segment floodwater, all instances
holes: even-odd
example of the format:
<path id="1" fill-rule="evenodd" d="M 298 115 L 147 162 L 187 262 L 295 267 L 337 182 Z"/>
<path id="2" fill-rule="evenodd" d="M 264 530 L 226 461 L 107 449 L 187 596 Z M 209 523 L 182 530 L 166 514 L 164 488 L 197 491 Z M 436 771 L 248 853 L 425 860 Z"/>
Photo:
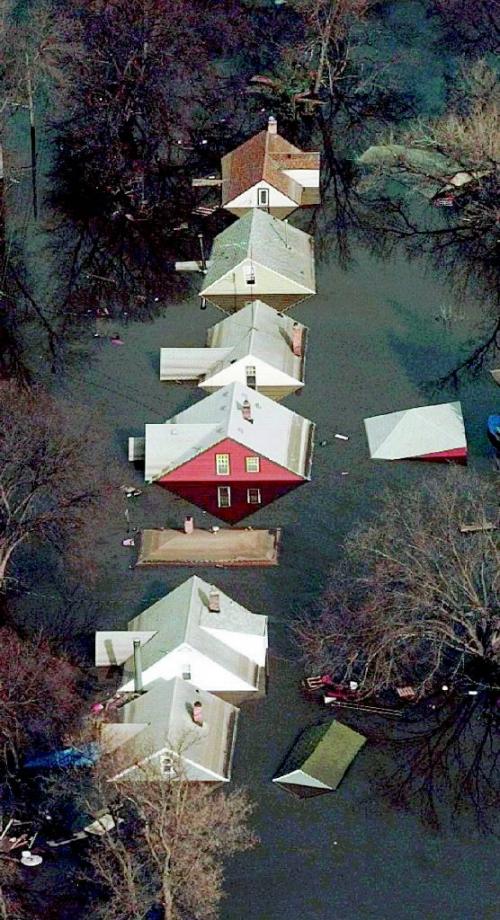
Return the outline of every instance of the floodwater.
<path id="1" fill-rule="evenodd" d="M 318 296 L 295 308 L 294 315 L 310 327 L 304 392 L 285 401 L 287 406 L 315 420 L 317 428 L 313 481 L 249 519 L 255 525 L 283 527 L 283 549 L 278 569 L 196 569 L 250 609 L 270 617 L 271 672 L 268 698 L 243 706 L 234 764 L 233 782 L 247 786 L 257 806 L 254 822 L 262 841 L 257 850 L 240 856 L 228 866 L 222 920 L 283 920 L 290 917 L 325 920 L 378 918 L 494 918 L 494 856 L 484 839 L 445 829 L 436 834 L 423 827 L 417 816 L 392 810 L 374 786 L 377 759 L 367 744 L 337 792 L 302 803 L 273 785 L 270 780 L 300 729 L 321 719 L 321 711 L 303 701 L 297 691 L 301 672 L 287 627 L 296 614 L 311 607 L 321 594 L 329 568 L 338 556 L 343 536 L 354 522 L 370 514 L 380 489 L 399 482 L 410 488 L 423 478 L 443 476 L 443 468 L 430 464 L 386 464 L 369 461 L 363 426 L 364 416 L 427 403 L 422 385 L 449 367 L 459 342 L 467 338 L 473 327 L 460 318 L 446 331 L 438 307 L 452 296 L 420 263 L 409 264 L 403 259 L 380 263 L 361 250 L 347 272 L 333 262 L 318 266 Z M 222 317 L 213 307 L 202 312 L 195 297 L 167 309 L 164 317 L 148 325 L 131 325 L 120 331 L 125 344 L 116 348 L 106 340 L 94 340 L 95 359 L 91 367 L 74 374 L 67 394 L 98 409 L 111 456 L 123 464 L 125 482 L 140 482 L 139 474 L 126 465 L 127 434 L 140 434 L 145 421 L 158 421 L 203 396 L 193 386 L 159 383 L 159 348 L 168 345 L 202 345 L 206 327 Z M 120 546 L 126 522 L 114 519 L 100 539 L 104 573 L 97 586 L 98 604 L 94 626 L 123 628 L 127 620 L 196 571 L 189 569 L 130 570 L 131 551 Z M 463 386 L 458 394 L 440 391 L 431 401 L 461 398 L 473 469 L 492 465 L 483 425 L 496 390 L 486 377 Z M 151 486 L 129 507 L 134 525 L 177 526 L 194 507 Z M 207 525 L 213 520 L 194 508 L 196 523 Z M 348 443 L 333 439 L 336 432 L 349 435 Z M 470 303 L 466 310 L 476 316 L 478 306 Z"/>
<path id="2" fill-rule="evenodd" d="M 472 468 L 488 469 L 492 461 L 483 429 L 496 393 L 486 374 L 477 381 L 463 383 L 457 393 L 449 390 L 429 395 L 423 385 L 451 368 L 460 344 L 477 333 L 478 303 L 456 303 L 451 291 L 421 261 L 408 264 L 402 256 L 380 263 L 360 248 L 346 272 L 334 260 L 317 266 L 318 295 L 291 311 L 310 331 L 304 392 L 285 400 L 285 405 L 317 422 L 313 481 L 248 519 L 254 526 L 283 527 L 282 555 L 278 568 L 224 570 L 176 568 L 145 570 L 131 568 L 134 552 L 121 546 L 127 525 L 122 515 L 112 516 L 95 540 L 102 564 L 96 586 L 89 588 L 96 604 L 85 618 L 89 639 L 95 628 L 123 628 L 128 620 L 197 571 L 253 611 L 269 615 L 271 664 L 268 698 L 242 707 L 233 771 L 234 784 L 247 786 L 256 806 L 254 823 L 262 844 L 252 852 L 243 854 L 228 864 L 221 920 L 452 920 L 493 920 L 497 913 L 494 886 L 496 859 L 490 840 L 477 836 L 474 829 L 429 831 L 415 815 L 389 807 L 375 784 L 379 755 L 367 744 L 336 793 L 300 802 L 272 784 L 271 779 L 300 729 L 321 719 L 321 711 L 301 700 L 298 690 L 301 670 L 288 628 L 295 615 L 311 608 L 321 596 L 328 570 L 340 555 L 343 537 L 354 523 L 372 514 L 380 489 L 398 483 L 409 489 L 424 478 L 443 476 L 443 468 L 432 464 L 395 464 L 370 462 L 363 426 L 363 417 L 458 397 L 462 401 Z M 65 393 L 98 413 L 109 459 L 122 464 L 124 482 L 140 484 L 140 475 L 126 463 L 127 436 L 142 434 L 144 423 L 164 420 L 204 395 L 189 385 L 159 383 L 159 350 L 161 346 L 203 346 L 206 328 L 223 317 L 214 307 L 201 311 L 194 294 L 153 322 L 119 329 L 125 344 L 116 348 L 103 338 L 81 344 L 90 353 L 63 384 Z M 159 489 L 149 486 L 141 497 L 129 504 L 132 526 L 178 526 L 186 513 L 193 513 L 198 524 L 205 527 L 215 520 Z M 416 81 L 422 53 L 428 53 L 427 38 L 412 28 L 403 33 L 414 51 L 404 59 L 420 92 L 434 92 L 442 71 L 427 60 L 427 83 Z M 395 4 L 391 35 L 406 16 L 420 4 Z M 33 619 L 33 595 L 19 606 L 19 619 Z M 444 327 L 440 309 L 455 304 L 451 330 Z M 335 432 L 349 435 L 347 443 L 334 439 Z M 65 630 L 83 628 L 73 621 Z M 421 109 L 432 108 L 427 98 Z"/>

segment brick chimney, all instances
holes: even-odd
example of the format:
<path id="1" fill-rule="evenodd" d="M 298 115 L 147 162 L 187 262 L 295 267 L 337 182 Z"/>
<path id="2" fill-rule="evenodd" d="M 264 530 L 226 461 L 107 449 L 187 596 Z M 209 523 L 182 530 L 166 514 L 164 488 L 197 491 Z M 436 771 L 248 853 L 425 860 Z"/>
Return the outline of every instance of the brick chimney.
<path id="1" fill-rule="evenodd" d="M 268 127 L 267 129 L 269 134 L 277 134 L 277 119 L 273 116 L 269 116 L 268 121 Z"/>
<path id="2" fill-rule="evenodd" d="M 242 413 L 243 419 L 248 421 L 253 422 L 251 405 L 248 399 L 244 399 L 242 406 Z"/>

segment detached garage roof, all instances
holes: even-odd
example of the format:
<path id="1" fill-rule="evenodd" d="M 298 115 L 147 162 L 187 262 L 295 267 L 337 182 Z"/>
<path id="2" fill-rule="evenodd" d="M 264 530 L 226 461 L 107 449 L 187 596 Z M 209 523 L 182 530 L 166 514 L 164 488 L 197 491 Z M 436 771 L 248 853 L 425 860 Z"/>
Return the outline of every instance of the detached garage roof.
<path id="1" fill-rule="evenodd" d="M 286 787 L 295 794 L 302 797 L 330 791 L 337 788 L 348 768 L 365 742 L 366 738 L 338 721 L 313 726 L 302 733 L 281 767 L 279 775 L 272 781 Z"/>
<path id="2" fill-rule="evenodd" d="M 291 281 L 307 292 L 315 293 L 315 277 L 313 240 L 311 236 L 260 209 L 253 209 L 223 231 L 215 238 L 210 259 L 210 266 L 204 280 L 203 297 L 212 285 L 238 266 L 244 260 L 248 258 Z"/>
<path id="3" fill-rule="evenodd" d="M 467 458 L 467 445 L 462 411 L 460 401 L 432 406 L 426 406 L 368 418 L 364 422 L 369 445 L 370 455 L 373 459 L 385 459 L 389 460 L 417 458 L 435 460 L 455 460 Z"/>

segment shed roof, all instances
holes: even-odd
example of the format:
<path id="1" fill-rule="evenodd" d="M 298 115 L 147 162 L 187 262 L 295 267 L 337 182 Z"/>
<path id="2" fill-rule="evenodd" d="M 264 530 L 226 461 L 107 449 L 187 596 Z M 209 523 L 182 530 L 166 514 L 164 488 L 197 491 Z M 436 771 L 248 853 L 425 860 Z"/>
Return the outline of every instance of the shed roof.
<path id="1" fill-rule="evenodd" d="M 315 293 L 315 274 L 313 240 L 311 236 L 260 209 L 252 209 L 244 216 L 225 229 L 215 238 L 210 259 L 210 266 L 204 280 L 204 287 L 201 295 L 207 294 L 211 286 L 246 259 L 261 265 L 293 282 L 308 293 Z"/>
<path id="2" fill-rule="evenodd" d="M 178 677 L 168 681 L 158 679 L 142 694 L 116 711 L 117 726 L 109 723 L 103 725 L 102 741 L 104 749 L 110 751 L 119 749 L 120 767 L 124 771 L 133 767 L 145 759 L 165 750 L 178 754 L 217 777 L 228 778 L 228 746 L 231 747 L 237 708 L 208 692 L 200 690 Z M 202 702 L 204 721 L 203 727 L 196 726 L 192 718 L 192 706 L 195 701 Z M 159 773 L 161 768 L 157 761 L 151 760 L 151 767 Z M 120 731 L 120 726 L 130 726 L 133 733 Z"/>
<path id="3" fill-rule="evenodd" d="M 284 170 L 320 169 L 320 154 L 304 152 L 290 143 L 281 136 L 268 130 L 264 130 L 258 133 L 222 158 L 222 205 L 226 205 L 263 179 L 298 205 L 301 201 L 301 185 L 285 174 Z"/>
<path id="4" fill-rule="evenodd" d="M 338 721 L 309 727 L 300 735 L 281 767 L 279 775 L 273 781 L 286 784 L 290 775 L 299 771 L 301 773 L 299 785 L 317 787 L 318 783 L 329 789 L 336 789 L 345 773 L 359 751 L 366 741 L 365 737 Z"/>
<path id="5" fill-rule="evenodd" d="M 377 459 L 400 459 L 425 456 L 461 450 L 465 452 L 467 445 L 461 405 L 459 401 L 431 406 L 418 407 L 364 419 L 371 457 Z"/>
<path id="6" fill-rule="evenodd" d="M 210 395 L 162 424 L 146 424 L 145 429 L 145 480 L 151 481 L 157 480 L 226 438 L 230 438 L 256 453 L 302 477 L 309 478 L 312 440 L 314 428 L 313 423 L 262 394 L 239 383 L 232 383 Z M 243 419 L 242 408 L 244 401 L 250 403 L 252 422 Z"/>

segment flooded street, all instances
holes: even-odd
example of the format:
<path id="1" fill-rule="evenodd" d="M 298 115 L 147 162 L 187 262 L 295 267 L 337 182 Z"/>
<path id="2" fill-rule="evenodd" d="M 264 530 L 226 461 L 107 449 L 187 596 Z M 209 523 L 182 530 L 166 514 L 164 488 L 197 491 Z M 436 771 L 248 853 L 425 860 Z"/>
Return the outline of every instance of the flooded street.
<path id="1" fill-rule="evenodd" d="M 201 577 L 211 580 L 252 610 L 270 617 L 271 669 L 268 698 L 242 707 L 233 773 L 234 783 L 246 785 L 257 805 L 255 823 L 262 842 L 259 848 L 234 860 L 228 868 L 223 920 L 283 920 L 292 916 L 309 920 L 443 918 L 494 918 L 494 853 L 472 830 L 462 834 L 445 828 L 436 835 L 422 826 L 417 817 L 390 808 L 374 785 L 380 760 L 368 743 L 336 793 L 301 802 L 271 784 L 271 779 L 300 729 L 321 719 L 323 711 L 302 700 L 297 689 L 301 671 L 287 628 L 294 616 L 317 602 L 329 568 L 338 556 L 344 534 L 357 521 L 369 515 L 379 490 L 399 482 L 410 488 L 422 478 L 443 476 L 444 468 L 433 464 L 373 462 L 369 460 L 362 417 L 459 397 L 462 402 L 472 468 L 488 468 L 492 462 L 483 427 L 493 394 L 487 375 L 454 391 L 425 395 L 422 386 L 449 367 L 459 340 L 465 340 L 473 328 L 460 319 L 446 332 L 437 307 L 453 295 L 425 273 L 423 264 L 395 260 L 380 264 L 361 250 L 346 273 L 333 262 L 318 266 L 318 296 L 295 308 L 294 315 L 310 327 L 304 393 L 287 399 L 284 404 L 317 422 L 313 481 L 247 520 L 254 525 L 283 527 L 282 559 L 277 569 L 196 569 Z M 140 483 L 140 475 L 126 464 L 127 436 L 139 433 L 145 421 L 160 421 L 203 396 L 192 386 L 159 383 L 159 348 L 168 345 L 202 345 L 206 328 L 223 316 L 211 306 L 201 312 L 195 296 L 167 309 L 164 317 L 148 325 L 132 324 L 122 329 L 123 347 L 112 347 L 108 340 L 94 340 L 95 361 L 74 374 L 66 393 L 98 410 L 102 426 L 109 438 L 108 453 L 123 465 L 123 481 Z M 96 534 L 103 561 L 103 576 L 99 581 L 95 628 L 123 628 L 129 619 L 194 573 L 191 569 L 130 570 L 131 551 L 120 546 L 126 522 L 112 518 L 107 534 Z M 212 522 L 209 516 L 152 486 L 130 506 L 133 525 L 178 526 L 187 511 L 202 527 Z M 350 436 L 346 443 L 333 438 L 336 431 Z"/>

